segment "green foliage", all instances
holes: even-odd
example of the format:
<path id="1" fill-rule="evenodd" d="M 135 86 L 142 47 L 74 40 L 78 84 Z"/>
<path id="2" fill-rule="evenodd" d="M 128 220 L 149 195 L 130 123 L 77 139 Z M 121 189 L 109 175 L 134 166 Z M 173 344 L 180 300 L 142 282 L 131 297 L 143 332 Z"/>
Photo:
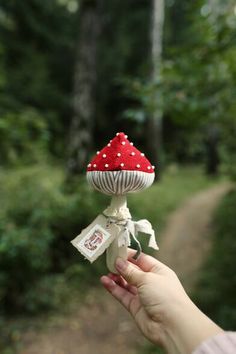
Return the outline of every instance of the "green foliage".
<path id="1" fill-rule="evenodd" d="M 222 159 L 229 168 L 228 172 L 235 176 L 231 161 L 235 161 L 235 155 L 236 147 L 234 138 L 236 109 L 235 102 L 236 88 L 236 67 L 234 59 L 236 55 L 235 39 L 236 33 L 234 1 L 230 0 L 218 3 L 215 8 L 211 8 L 208 1 L 200 0 L 194 2 L 174 1 L 166 9 L 166 23 L 162 69 L 162 82 L 157 81 L 151 84 L 149 78 L 131 77 L 123 81 L 125 95 L 131 100 L 132 106 L 124 110 L 124 115 L 127 119 L 143 125 L 150 115 L 158 109 L 162 109 L 164 117 L 163 124 L 164 142 L 165 150 L 169 159 L 179 159 L 183 161 L 204 160 L 204 141 L 210 128 L 216 126 L 220 130 L 222 153 Z M 156 104 L 158 95 L 163 95 L 163 106 L 158 108 Z"/>
<path id="2" fill-rule="evenodd" d="M 72 84 L 73 72 L 74 44 L 76 40 L 76 14 L 68 10 L 67 5 L 62 5 L 56 0 L 44 2 L 37 0 L 21 1 L 12 0 L 0 3 L 0 39 L 1 43 L 0 50 L 1 55 L 0 64 L 0 117 L 4 124 L 4 129 L 1 133 L 7 134 L 4 140 L 4 159 L 1 163 L 9 162 L 14 163 L 22 151 L 16 152 L 16 147 L 11 146 L 20 140 L 20 147 L 30 145 L 29 160 L 33 138 L 30 133 L 26 133 L 26 128 L 30 132 L 32 127 L 37 127 L 37 124 L 45 126 L 43 139 L 47 139 L 49 153 L 59 156 L 64 153 L 65 136 L 64 129 L 67 125 L 70 112 L 70 96 Z M 17 137 L 13 137 L 12 129 Z"/>
<path id="3" fill-rule="evenodd" d="M 120 1 L 103 1 L 102 14 L 103 31 L 99 41 L 98 60 L 98 96 L 95 143 L 118 130 L 126 128 L 133 135 L 139 135 L 142 141 L 142 130 L 149 115 L 158 108 L 164 110 L 164 145 L 166 153 L 166 160 L 203 161 L 205 152 L 203 143 L 207 126 L 214 124 L 218 125 L 221 131 L 222 156 L 226 167 L 232 166 L 231 161 L 235 161 L 235 145 L 232 139 L 235 123 L 235 82 L 236 78 L 235 55 L 235 17 L 233 0 L 226 1 L 213 10 L 206 0 L 191 1 L 166 1 L 166 19 L 164 41 L 162 84 L 157 80 L 153 85 L 149 81 L 150 64 L 149 51 L 149 42 L 151 15 L 151 3 L 128 1 L 120 6 Z M 52 0 L 45 2 L 34 0 L 23 2 L 14 0 L 0 3 L 0 54 L 0 117 L 5 123 L 0 135 L 4 134 L 2 163 L 17 163 L 18 156 L 22 157 L 21 151 L 16 151 L 15 142 L 12 131 L 12 124 L 5 121 L 14 119 L 17 132 L 17 144 L 29 147 L 29 156 L 25 156 L 27 160 L 35 161 L 38 146 L 33 147 L 31 135 L 24 132 L 28 123 L 17 124 L 30 116 L 44 125 L 43 137 L 40 133 L 37 140 L 47 140 L 47 154 L 59 157 L 65 157 L 69 118 L 71 117 L 71 101 L 76 42 L 78 37 L 78 2 L 74 0 Z M 156 98 L 159 93 L 164 97 L 163 107 L 156 107 Z M 230 167 L 229 172 L 235 174 Z"/>
<path id="4" fill-rule="evenodd" d="M 104 267 L 105 256 L 92 265 L 85 261 L 71 245 L 69 241 L 94 219 L 103 210 L 109 199 L 91 190 L 84 179 L 79 179 L 74 185 L 73 193 L 66 192 L 63 186 L 63 174 L 61 169 L 56 167 L 50 167 L 46 165 L 15 169 L 0 173 L 0 194 L 2 205 L 0 212 L 0 287 L 1 311 L 25 310 L 29 312 L 35 312 L 41 309 L 45 309 L 57 304 L 63 292 L 63 283 L 66 290 L 68 284 L 74 285 L 82 294 L 89 286 L 97 284 L 99 275 L 106 271 Z M 190 194 L 212 183 L 200 174 L 198 169 L 179 169 L 172 167 L 164 178 L 162 183 L 155 185 L 142 194 L 134 194 L 129 196 L 130 209 L 135 219 L 147 217 L 153 224 L 158 231 L 163 225 L 167 214 L 172 210 L 185 198 Z M 145 208 L 146 215 L 142 214 Z M 157 198 L 160 202 L 156 203 Z"/>
<path id="5" fill-rule="evenodd" d="M 235 256 L 236 250 L 236 221 L 235 217 L 236 207 L 236 191 L 234 189 L 225 197 L 218 208 L 214 218 L 215 232 L 213 236 L 213 247 L 210 256 L 205 265 L 202 271 L 202 275 L 195 293 L 195 299 L 203 311 L 226 330 L 236 330 L 236 300 L 235 296 L 236 280 L 235 270 L 236 266 Z"/>
<path id="6" fill-rule="evenodd" d="M 219 2 L 213 10 L 207 0 L 198 0 L 193 2 L 176 0 L 166 1 L 166 19 L 164 37 L 162 84 L 158 81 L 153 84 L 149 82 L 150 64 L 150 42 L 151 2 L 129 0 L 121 5 L 119 0 L 102 2 L 102 34 L 99 40 L 98 50 L 97 111 L 95 145 L 117 130 L 125 129 L 144 140 L 142 132 L 145 122 L 154 109 L 164 109 L 164 144 L 167 160 L 202 161 L 205 153 L 203 144 L 206 127 L 212 124 L 217 124 L 221 131 L 222 156 L 227 167 L 232 165 L 231 161 L 235 161 L 235 144 L 232 139 L 235 123 L 235 83 L 236 79 L 235 52 L 235 27 L 234 0 Z M 38 0 L 22 1 L 12 0 L 0 3 L 0 117 L 4 125 L 0 133 L 5 136 L 0 146 L 3 153 L 1 164 L 9 162 L 13 165 L 22 154 L 16 147 L 20 141 L 20 149 L 24 145 L 29 154 L 25 159 L 35 161 L 38 141 L 47 141 L 47 154 L 62 158 L 66 156 L 66 141 L 68 134 L 68 122 L 71 115 L 71 98 L 73 89 L 75 52 L 78 35 L 78 24 L 79 0 L 52 0 L 45 2 Z M 25 128 L 29 124 L 29 131 L 32 123 L 23 122 L 30 120 L 39 121 L 45 126 L 38 137 L 34 148 L 31 134 L 26 133 Z M 161 92 L 164 99 L 163 107 L 156 107 L 156 97 Z M 14 119 L 18 137 L 12 137 L 13 119 Z M 235 173 L 230 167 L 229 171 L 234 177 Z"/>
<path id="7" fill-rule="evenodd" d="M 44 159 L 47 154 L 48 144 L 50 136 L 47 125 L 44 119 L 39 115 L 38 111 L 30 107 L 20 112 L 8 112 L 0 117 L 0 146 L 2 162 L 7 162 L 11 164 L 18 164 L 24 162 L 36 162 Z"/>
<path id="8" fill-rule="evenodd" d="M 104 270 L 104 257 L 93 265 L 84 260 L 70 244 L 70 240 L 100 212 L 105 205 L 103 196 L 90 190 L 83 178 L 66 188 L 62 168 L 49 165 L 49 161 L 65 160 L 70 119 L 76 49 L 79 33 L 78 17 L 79 1 L 74 0 L 26 1 L 9 0 L 0 2 L 0 146 L 1 158 L 0 181 L 0 314 L 16 311 L 27 311 L 32 313 L 58 305 L 73 285 L 80 293 L 98 282 L 98 277 Z M 203 143 L 207 128 L 216 125 L 221 133 L 221 155 L 224 161 L 223 170 L 236 179 L 236 112 L 235 95 L 236 91 L 235 0 L 219 1 L 216 8 L 210 8 L 207 0 L 188 1 L 184 0 L 166 1 L 166 16 L 162 76 L 162 86 L 158 80 L 153 84 L 149 83 L 150 61 L 150 44 L 151 2 L 131 0 L 124 2 L 114 0 L 102 2 L 102 30 L 98 45 L 98 67 L 96 120 L 94 128 L 94 146 L 101 146 L 101 142 L 117 131 L 126 129 L 139 145 L 145 141 L 144 125 L 150 114 L 158 108 L 164 111 L 163 138 L 167 161 L 203 161 L 205 153 Z M 219 246 L 209 264 L 210 271 L 203 283 L 201 299 L 202 306 L 228 327 L 235 324 L 235 314 L 230 307 L 235 305 L 230 284 L 234 284 L 233 266 L 232 237 L 235 227 L 233 213 L 235 198 L 232 193 L 224 202 L 217 215 L 217 242 Z M 200 174 L 198 169 L 188 169 L 172 164 L 163 177 L 163 181 L 142 193 L 129 196 L 130 209 L 135 219 L 146 217 L 151 221 L 157 231 L 164 226 L 167 215 L 187 196 L 213 183 Z M 163 107 L 156 107 L 156 97 L 160 92 L 163 97 Z M 229 305 L 220 303 L 225 291 L 229 293 Z M 230 279 L 222 272 L 229 267 Z M 147 352 L 156 352 L 156 348 L 148 347 Z M 39 166 L 24 167 L 33 163 Z M 222 286 L 214 286 L 214 281 Z"/>
<path id="9" fill-rule="evenodd" d="M 78 253 L 74 250 L 69 241 L 86 225 L 90 222 L 92 217 L 97 215 L 102 203 L 89 188 L 84 180 L 79 180 L 76 189 L 73 194 L 68 194 L 63 191 L 63 175 L 61 169 L 44 166 L 25 169 L 12 170 L 0 174 L 0 193 L 2 205 L 0 212 L 0 289 L 1 311 L 25 310 L 33 312 L 50 306 L 55 302 L 60 276 L 67 266 L 82 260 Z M 82 267 L 86 267 L 88 263 L 82 262 Z"/>

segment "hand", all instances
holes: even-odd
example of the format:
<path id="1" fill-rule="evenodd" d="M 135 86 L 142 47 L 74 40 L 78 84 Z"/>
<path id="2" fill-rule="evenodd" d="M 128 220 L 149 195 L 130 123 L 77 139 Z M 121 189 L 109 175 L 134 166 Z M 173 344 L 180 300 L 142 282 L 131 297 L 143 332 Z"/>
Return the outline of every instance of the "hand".
<path id="1" fill-rule="evenodd" d="M 203 341 L 207 338 L 222 331 L 220 328 L 209 319 L 193 304 L 183 288 L 175 273 L 169 268 L 154 258 L 142 253 L 137 261 L 131 257 L 135 254 L 135 250 L 129 250 L 129 260 L 125 262 L 121 259 L 117 258 L 116 267 L 120 275 L 110 274 L 101 278 L 101 281 L 104 286 L 131 314 L 142 332 L 150 341 L 165 348 L 167 352 L 173 354 L 178 353 L 185 354 L 189 354 Z"/>

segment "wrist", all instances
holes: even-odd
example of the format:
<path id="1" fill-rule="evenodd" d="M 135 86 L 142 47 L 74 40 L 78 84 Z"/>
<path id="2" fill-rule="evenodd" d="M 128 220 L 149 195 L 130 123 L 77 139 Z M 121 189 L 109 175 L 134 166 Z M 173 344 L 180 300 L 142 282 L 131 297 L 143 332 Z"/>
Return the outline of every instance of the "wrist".
<path id="1" fill-rule="evenodd" d="M 224 331 L 212 321 L 197 308 L 192 302 L 189 298 L 184 300 L 184 303 L 175 304 L 171 310 L 171 315 L 166 317 L 166 322 L 164 326 L 164 330 L 165 336 L 164 335 L 163 345 L 166 350 L 170 354 L 190 354 L 203 342 L 208 338 L 214 336 Z"/>

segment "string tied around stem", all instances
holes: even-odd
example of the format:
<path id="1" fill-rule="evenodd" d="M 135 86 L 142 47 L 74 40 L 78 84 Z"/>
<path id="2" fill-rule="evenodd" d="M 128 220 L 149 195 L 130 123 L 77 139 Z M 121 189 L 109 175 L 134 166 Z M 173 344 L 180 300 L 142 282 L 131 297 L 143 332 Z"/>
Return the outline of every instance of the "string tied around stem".
<path id="1" fill-rule="evenodd" d="M 137 259 L 142 251 L 142 247 L 140 242 L 137 237 L 139 232 L 149 235 L 149 241 L 148 246 L 156 250 L 160 249 L 159 248 L 156 242 L 155 233 L 150 222 L 146 219 L 142 219 L 138 221 L 134 221 L 131 219 L 120 219 L 103 214 L 107 220 L 107 228 L 111 224 L 115 224 L 121 228 L 121 229 L 117 237 L 118 239 L 118 246 L 120 247 L 124 246 L 129 247 L 131 244 L 131 238 L 136 246 L 137 253 L 132 258 Z"/>

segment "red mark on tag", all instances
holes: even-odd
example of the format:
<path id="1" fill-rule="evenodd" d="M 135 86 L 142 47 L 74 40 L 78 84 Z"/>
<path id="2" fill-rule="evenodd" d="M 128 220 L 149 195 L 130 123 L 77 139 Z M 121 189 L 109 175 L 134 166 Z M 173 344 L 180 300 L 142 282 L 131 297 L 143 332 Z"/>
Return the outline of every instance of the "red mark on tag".
<path id="1" fill-rule="evenodd" d="M 96 250 L 100 243 L 101 244 L 103 240 L 103 235 L 99 230 L 95 230 L 91 236 L 87 239 L 84 242 L 84 247 L 91 251 L 92 251 Z"/>

